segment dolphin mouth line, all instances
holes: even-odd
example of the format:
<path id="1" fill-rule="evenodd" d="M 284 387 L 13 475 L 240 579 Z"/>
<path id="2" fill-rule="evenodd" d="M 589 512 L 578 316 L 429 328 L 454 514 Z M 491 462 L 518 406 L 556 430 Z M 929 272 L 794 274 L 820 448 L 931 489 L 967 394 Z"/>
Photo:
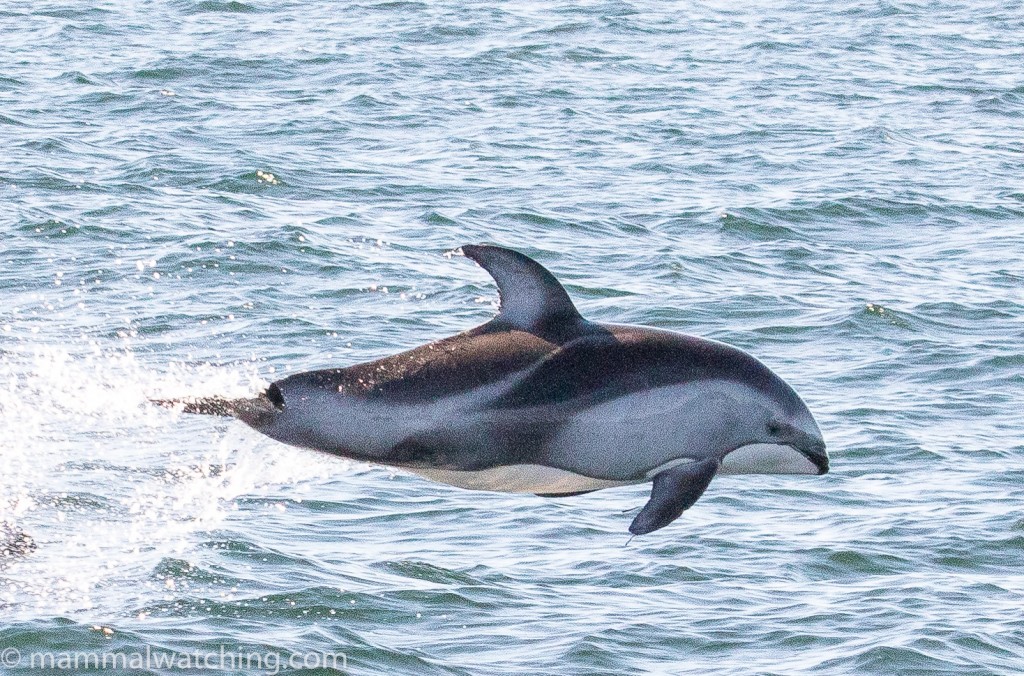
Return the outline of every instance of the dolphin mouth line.
<path id="1" fill-rule="evenodd" d="M 793 449 L 802 455 L 816 467 L 820 476 L 829 472 L 829 459 L 826 449 L 826 445 L 819 432 L 812 433 L 795 426 L 784 423 L 775 423 L 776 433 L 782 437 L 779 441 Z"/>
<path id="2" fill-rule="evenodd" d="M 797 444 L 789 445 L 810 461 L 818 470 L 818 475 L 823 475 L 829 472 L 829 458 L 826 452 L 824 442 L 820 440 L 815 440 L 817 441 L 809 445 Z"/>

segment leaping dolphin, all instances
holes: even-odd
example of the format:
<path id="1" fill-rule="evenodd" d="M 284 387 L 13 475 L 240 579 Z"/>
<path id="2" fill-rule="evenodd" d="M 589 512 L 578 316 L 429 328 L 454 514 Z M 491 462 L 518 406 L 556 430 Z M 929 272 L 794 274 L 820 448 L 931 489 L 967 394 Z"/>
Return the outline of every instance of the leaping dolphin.
<path id="1" fill-rule="evenodd" d="M 826 474 L 829 462 L 821 432 L 803 401 L 789 385 L 749 353 L 722 343 L 655 328 L 590 322 L 582 317 L 557 279 L 536 261 L 511 249 L 486 245 L 465 245 L 461 251 L 485 269 L 497 283 L 500 299 L 499 314 L 482 326 L 385 358 L 348 367 L 299 373 L 275 382 L 253 399 L 160 400 L 156 403 L 194 413 L 234 416 L 274 440 L 357 460 L 402 468 L 427 478 L 467 489 L 565 496 L 652 480 L 652 496 L 628 528 L 636 536 L 667 526 L 698 500 L 716 474 Z"/>

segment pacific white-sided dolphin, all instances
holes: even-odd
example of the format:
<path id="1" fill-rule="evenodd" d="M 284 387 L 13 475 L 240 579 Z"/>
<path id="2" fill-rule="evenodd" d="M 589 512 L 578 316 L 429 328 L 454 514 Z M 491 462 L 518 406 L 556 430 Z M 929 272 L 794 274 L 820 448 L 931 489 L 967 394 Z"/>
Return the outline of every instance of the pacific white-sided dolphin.
<path id="1" fill-rule="evenodd" d="M 802 400 L 788 384 L 747 352 L 719 342 L 647 327 L 595 323 L 582 318 L 559 281 L 546 269 L 522 253 L 496 246 L 467 245 L 461 251 L 491 274 L 499 289 L 500 311 L 492 320 L 473 329 L 393 356 L 348 367 L 299 373 L 279 380 L 254 399 L 206 399 L 157 402 L 189 412 L 235 416 L 272 439 L 357 460 L 402 468 L 430 479 L 468 489 L 566 496 L 617 486 L 653 481 L 652 496 L 628 528 L 635 535 L 650 533 L 669 524 L 700 497 L 716 474 L 825 474 L 829 462 L 820 430 Z"/>

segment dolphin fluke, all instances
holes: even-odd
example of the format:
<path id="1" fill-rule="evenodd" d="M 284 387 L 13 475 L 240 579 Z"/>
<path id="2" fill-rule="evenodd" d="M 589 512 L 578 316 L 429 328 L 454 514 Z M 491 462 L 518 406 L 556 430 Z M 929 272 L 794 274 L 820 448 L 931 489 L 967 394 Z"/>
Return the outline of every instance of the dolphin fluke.
<path id="1" fill-rule="evenodd" d="M 222 397 L 206 397 L 204 398 L 162 399 L 149 400 L 154 404 L 165 408 L 179 410 L 184 413 L 220 416 L 227 417 L 234 417 L 238 400 L 227 399 Z"/>
<path id="2" fill-rule="evenodd" d="M 280 398 L 279 391 L 275 385 L 271 385 L 266 392 L 252 398 L 242 398 L 230 399 L 222 397 L 211 397 L 168 399 L 151 399 L 150 402 L 156 405 L 184 413 L 238 418 L 249 425 L 258 429 L 283 408 L 283 402 Z"/>

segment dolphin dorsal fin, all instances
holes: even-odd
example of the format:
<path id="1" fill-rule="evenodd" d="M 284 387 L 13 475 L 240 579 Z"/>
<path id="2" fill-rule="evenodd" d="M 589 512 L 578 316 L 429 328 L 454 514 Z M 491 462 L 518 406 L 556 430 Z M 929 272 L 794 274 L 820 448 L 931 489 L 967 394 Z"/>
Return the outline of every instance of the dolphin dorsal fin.
<path id="1" fill-rule="evenodd" d="M 570 333 L 584 321 L 565 290 L 556 278 L 540 264 L 523 254 L 510 249 L 491 245 L 466 245 L 460 248 L 463 253 L 484 268 L 493 278 L 498 286 L 500 302 L 498 320 L 521 330 L 541 335 L 549 334 L 556 335 Z"/>

